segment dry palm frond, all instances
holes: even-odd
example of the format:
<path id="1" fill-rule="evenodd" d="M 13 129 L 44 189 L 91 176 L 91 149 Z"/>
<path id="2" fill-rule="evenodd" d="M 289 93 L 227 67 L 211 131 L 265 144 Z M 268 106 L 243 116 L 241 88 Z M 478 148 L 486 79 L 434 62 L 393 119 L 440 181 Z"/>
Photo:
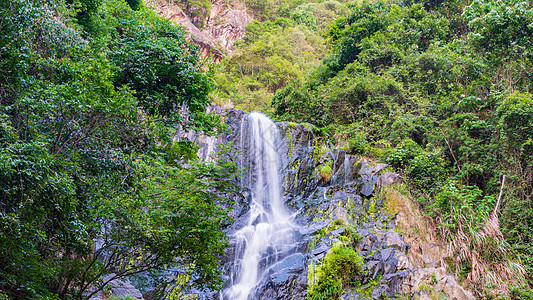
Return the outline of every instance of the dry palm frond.
<path id="1" fill-rule="evenodd" d="M 517 260 L 513 260 L 513 255 L 499 228 L 499 222 L 498 213 L 505 181 L 505 175 L 502 181 L 502 185 L 499 197 L 493 211 L 486 219 L 481 228 L 475 226 L 475 222 L 458 209 L 452 208 L 452 223 L 456 224 L 457 231 L 453 232 L 447 227 L 443 226 L 443 236 L 448 237 L 448 255 L 454 259 L 456 263 L 456 272 L 459 272 L 459 266 L 465 263 L 471 264 L 471 269 L 469 273 L 466 277 L 466 283 L 479 295 L 491 295 L 499 297 L 508 297 L 510 294 L 510 285 L 515 284 L 524 284 L 526 275 L 525 269 Z"/>

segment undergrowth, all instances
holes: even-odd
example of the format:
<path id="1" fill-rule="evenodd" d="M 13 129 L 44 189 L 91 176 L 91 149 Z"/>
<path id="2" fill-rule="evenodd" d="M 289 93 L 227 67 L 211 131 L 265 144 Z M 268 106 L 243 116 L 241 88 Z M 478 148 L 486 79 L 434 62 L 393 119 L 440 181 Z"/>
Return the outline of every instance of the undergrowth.
<path id="1" fill-rule="evenodd" d="M 308 279 L 308 286 L 306 299 L 311 300 L 339 299 L 345 288 L 357 285 L 356 278 L 362 271 L 363 259 L 351 246 L 339 241 L 335 243 L 331 249 L 329 250 L 321 264 L 316 264 L 312 263 L 309 268 Z"/>

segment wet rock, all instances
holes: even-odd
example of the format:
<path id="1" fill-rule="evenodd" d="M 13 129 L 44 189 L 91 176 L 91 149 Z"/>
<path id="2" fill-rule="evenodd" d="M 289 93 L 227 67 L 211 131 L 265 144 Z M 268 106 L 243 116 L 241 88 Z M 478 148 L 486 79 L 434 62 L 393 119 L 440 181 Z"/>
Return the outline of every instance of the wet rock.
<path id="1" fill-rule="evenodd" d="M 304 274 L 305 262 L 304 254 L 296 253 L 289 256 L 270 268 L 268 277 L 263 280 L 258 286 L 257 291 L 261 299 L 305 299 L 305 287 L 307 283 L 307 277 L 305 272 Z"/>
<path id="2" fill-rule="evenodd" d="M 311 251 L 310 254 L 312 256 L 321 256 L 321 259 L 325 254 L 331 247 L 332 246 L 328 243 L 323 243 L 316 248 Z"/>
<path id="3" fill-rule="evenodd" d="M 318 185 L 318 174 L 314 174 L 315 170 L 314 147 L 306 147 L 302 148 L 292 149 L 291 158 L 290 158 L 286 168 L 286 180 L 285 193 L 295 195 L 302 194 L 304 198 L 309 195 Z"/>
<path id="4" fill-rule="evenodd" d="M 317 262 L 323 259 L 327 253 L 332 247 L 334 243 L 339 241 L 338 237 L 339 238 L 342 233 L 344 233 L 345 227 L 340 228 L 332 231 L 324 237 L 319 240 L 318 246 L 309 253 L 309 257 L 313 262 Z"/>
<path id="5" fill-rule="evenodd" d="M 289 144 L 294 149 L 305 147 L 310 147 L 314 136 L 313 132 L 314 126 L 310 124 L 306 123 L 296 123 L 290 122 L 284 121 L 286 122 L 278 122 L 277 125 L 280 130 L 283 137 Z"/>
<path id="6" fill-rule="evenodd" d="M 299 231 L 301 235 L 306 235 L 313 234 L 317 232 L 325 227 L 327 227 L 332 222 L 330 220 L 327 220 L 323 221 L 319 221 L 313 222 L 306 226 L 301 228 Z"/>
<path id="7" fill-rule="evenodd" d="M 343 165 L 345 159 L 345 155 L 346 155 L 345 151 L 341 149 L 333 149 L 334 163 L 333 170 L 334 172 L 341 169 L 345 169 L 340 167 L 344 166 Z"/>
<path id="8" fill-rule="evenodd" d="M 269 272 L 270 280 L 275 283 L 281 283 L 287 280 L 294 274 L 301 272 L 305 268 L 304 261 L 305 258 L 303 254 L 299 253 L 295 253 L 287 257 L 281 261 L 270 268 Z"/>
<path id="9" fill-rule="evenodd" d="M 353 155 L 347 154 L 341 149 L 334 149 L 332 155 L 334 163 L 333 174 L 331 181 L 331 185 L 343 185 L 354 181 L 356 172 L 356 162 L 358 157 Z"/>
<path id="10" fill-rule="evenodd" d="M 360 170 L 359 169 L 358 174 L 361 178 L 362 186 L 360 193 L 365 196 L 368 197 L 373 193 L 376 182 L 378 178 L 377 174 L 389 165 L 381 163 L 362 162 Z"/>

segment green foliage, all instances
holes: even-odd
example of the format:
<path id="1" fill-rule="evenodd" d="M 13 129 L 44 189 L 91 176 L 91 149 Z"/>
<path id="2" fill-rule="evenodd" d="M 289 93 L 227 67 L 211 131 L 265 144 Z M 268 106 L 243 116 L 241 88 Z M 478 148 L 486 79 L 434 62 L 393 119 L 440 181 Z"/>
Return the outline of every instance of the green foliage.
<path id="1" fill-rule="evenodd" d="M 106 31 L 104 38 L 110 41 L 107 45 L 110 61 L 117 66 L 114 80 L 115 86 L 127 85 L 135 91 L 141 105 L 149 114 L 159 116 L 172 123 L 184 123 L 179 114 L 181 105 L 186 105 L 193 115 L 204 111 L 206 106 L 210 101 L 208 94 L 211 88 L 211 82 L 201 68 L 197 47 L 186 41 L 184 29 L 178 27 L 147 9 L 143 9 L 138 12 L 134 12 L 125 5 L 108 2 L 100 10 L 102 19 L 101 26 Z"/>
<path id="2" fill-rule="evenodd" d="M 366 143 L 367 145 L 366 132 L 364 127 L 356 123 L 344 126 L 336 126 L 335 131 L 334 137 L 337 145 L 342 145 L 341 148 L 347 153 L 352 154 L 364 154 L 365 148 Z M 347 143 L 343 145 L 343 141 Z"/>
<path id="3" fill-rule="evenodd" d="M 517 92 L 506 98 L 497 109 L 496 113 L 500 119 L 499 124 L 502 129 L 502 133 L 506 140 L 508 146 L 520 151 L 523 155 L 528 156 L 533 155 L 533 97 L 529 94 L 523 94 Z"/>
<path id="4" fill-rule="evenodd" d="M 456 232 L 459 230 L 459 226 L 464 226 L 466 225 L 460 222 L 456 222 L 456 218 L 448 215 L 459 213 L 470 216 L 468 227 L 478 231 L 483 225 L 484 221 L 488 216 L 493 206 L 495 199 L 491 197 L 487 199 L 483 199 L 481 190 L 475 186 L 457 186 L 457 183 L 451 181 L 446 183 L 435 197 L 431 207 L 434 212 L 439 215 L 443 212 L 447 212 L 448 217 L 440 216 L 443 220 L 442 225 L 448 227 L 452 232 Z"/>
<path id="5" fill-rule="evenodd" d="M 328 252 L 321 265 L 311 265 L 308 275 L 308 286 L 306 299 L 339 299 L 346 287 L 355 285 L 354 280 L 356 276 L 361 274 L 363 259 L 352 247 L 348 246 L 341 242 L 336 242 Z"/>
<path id="6" fill-rule="evenodd" d="M 413 160 L 418 154 L 422 152 L 422 148 L 411 139 L 405 139 L 396 147 L 391 151 L 389 153 L 387 157 L 387 163 L 396 168 L 403 168 L 407 166 L 411 160 Z"/>
<path id="7" fill-rule="evenodd" d="M 508 55 L 516 51 L 523 51 L 527 49 L 531 50 L 533 45 L 530 37 L 533 33 L 533 9 L 527 1 L 512 0 L 500 1 L 475 1 L 465 7 L 462 17 L 465 19 L 472 30 L 470 37 L 475 43 L 477 47 L 491 51 L 496 55 L 503 54 Z"/>
<path id="8" fill-rule="evenodd" d="M 122 278 L 138 272 L 163 269 L 176 264 L 189 267 L 187 274 L 197 279 L 193 284 L 201 287 L 220 288 L 222 281 L 218 260 L 227 242 L 222 227 L 228 222 L 226 206 L 237 170 L 229 163 L 206 164 L 195 160 L 195 145 L 186 141 L 172 142 L 169 138 L 175 125 L 205 131 L 220 127 L 219 120 L 204 113 L 211 84 L 200 63 L 196 47 L 186 41 L 183 30 L 142 7 L 134 11 L 123 1 L 118 0 L 66 3 L 58 0 L 24 1 L 0 1 L 0 71 L 2 79 L 0 86 L 0 240 L 2 247 L 0 258 L 0 289 L 3 295 L 15 299 L 82 299 L 89 286 L 98 291 L 106 286 L 100 278 L 112 271 L 114 278 Z M 179 111 L 182 105 L 189 107 L 189 119 L 181 118 Z"/>
<path id="9" fill-rule="evenodd" d="M 322 182 L 325 183 L 329 182 L 332 176 L 333 171 L 332 168 L 332 161 L 328 161 L 327 163 L 320 167 L 320 170 L 319 170 L 321 178 L 322 178 Z"/>
<path id="10" fill-rule="evenodd" d="M 533 167 L 533 122 L 531 89 L 533 81 L 531 51 L 532 9 L 530 3 L 517 1 L 374 1 L 350 5 L 351 12 L 328 25 L 324 33 L 329 49 L 320 65 L 309 71 L 299 84 L 288 84 L 284 89 L 278 90 L 272 99 L 275 115 L 280 119 L 312 123 L 334 136 L 335 144 L 349 152 L 363 154 L 375 159 L 384 160 L 403 173 L 422 205 L 438 219 L 450 234 L 457 234 L 458 223 L 468 227 L 467 240 L 479 241 L 480 223 L 484 225 L 499 193 L 502 173 L 509 179 L 504 188 L 499 225 L 506 240 L 515 249 L 493 255 L 516 258 L 517 253 L 529 273 L 532 269 L 531 238 Z M 311 26 L 313 21 L 303 8 L 294 15 Z M 494 289 L 485 286 L 475 290 L 481 298 L 493 293 Z M 502 270 L 508 268 L 519 270 L 510 261 L 502 260 Z M 491 264 L 496 260 L 481 256 L 482 263 Z M 509 287 L 501 287 L 505 295 L 510 295 Z M 473 242 L 468 247 L 480 247 L 481 243 Z M 467 273 L 480 265 L 473 264 Z"/>
<path id="11" fill-rule="evenodd" d="M 288 85 L 299 86 L 304 75 L 317 65 L 325 53 L 324 39 L 317 31 L 323 30 L 331 19 L 343 14 L 342 3 L 334 1 L 322 1 L 306 3 L 295 1 L 274 2 L 262 0 L 245 3 L 262 22 L 254 21 L 247 25 L 244 41 L 236 43 L 232 55 L 223 60 L 215 70 L 215 90 L 214 97 L 217 104 L 232 106 L 246 111 L 261 110 L 268 113 L 272 112 L 271 99 L 277 91 L 284 88 Z"/>
<path id="12" fill-rule="evenodd" d="M 130 8 L 134 10 L 138 10 L 141 6 L 141 1 L 139 0 L 126 0 L 126 1 L 130 7 Z"/>

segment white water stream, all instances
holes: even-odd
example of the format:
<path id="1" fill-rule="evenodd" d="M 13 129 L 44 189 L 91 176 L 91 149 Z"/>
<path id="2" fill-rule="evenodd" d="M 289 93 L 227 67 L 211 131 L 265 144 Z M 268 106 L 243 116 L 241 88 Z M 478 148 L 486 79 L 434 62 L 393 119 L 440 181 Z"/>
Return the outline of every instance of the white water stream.
<path id="1" fill-rule="evenodd" d="M 240 162 L 241 167 L 247 169 L 246 175 L 243 179 L 243 185 L 250 188 L 252 195 L 248 221 L 243 227 L 233 234 L 236 240 L 234 273 L 231 277 L 231 286 L 220 296 L 224 299 L 240 300 L 256 299 L 254 287 L 256 287 L 269 267 L 287 255 L 294 248 L 294 227 L 290 215 L 284 206 L 282 194 L 282 177 L 280 173 L 281 163 L 278 149 L 282 143 L 279 131 L 270 119 L 259 113 L 252 113 L 243 119 L 241 126 L 240 149 L 248 149 L 242 156 Z"/>

